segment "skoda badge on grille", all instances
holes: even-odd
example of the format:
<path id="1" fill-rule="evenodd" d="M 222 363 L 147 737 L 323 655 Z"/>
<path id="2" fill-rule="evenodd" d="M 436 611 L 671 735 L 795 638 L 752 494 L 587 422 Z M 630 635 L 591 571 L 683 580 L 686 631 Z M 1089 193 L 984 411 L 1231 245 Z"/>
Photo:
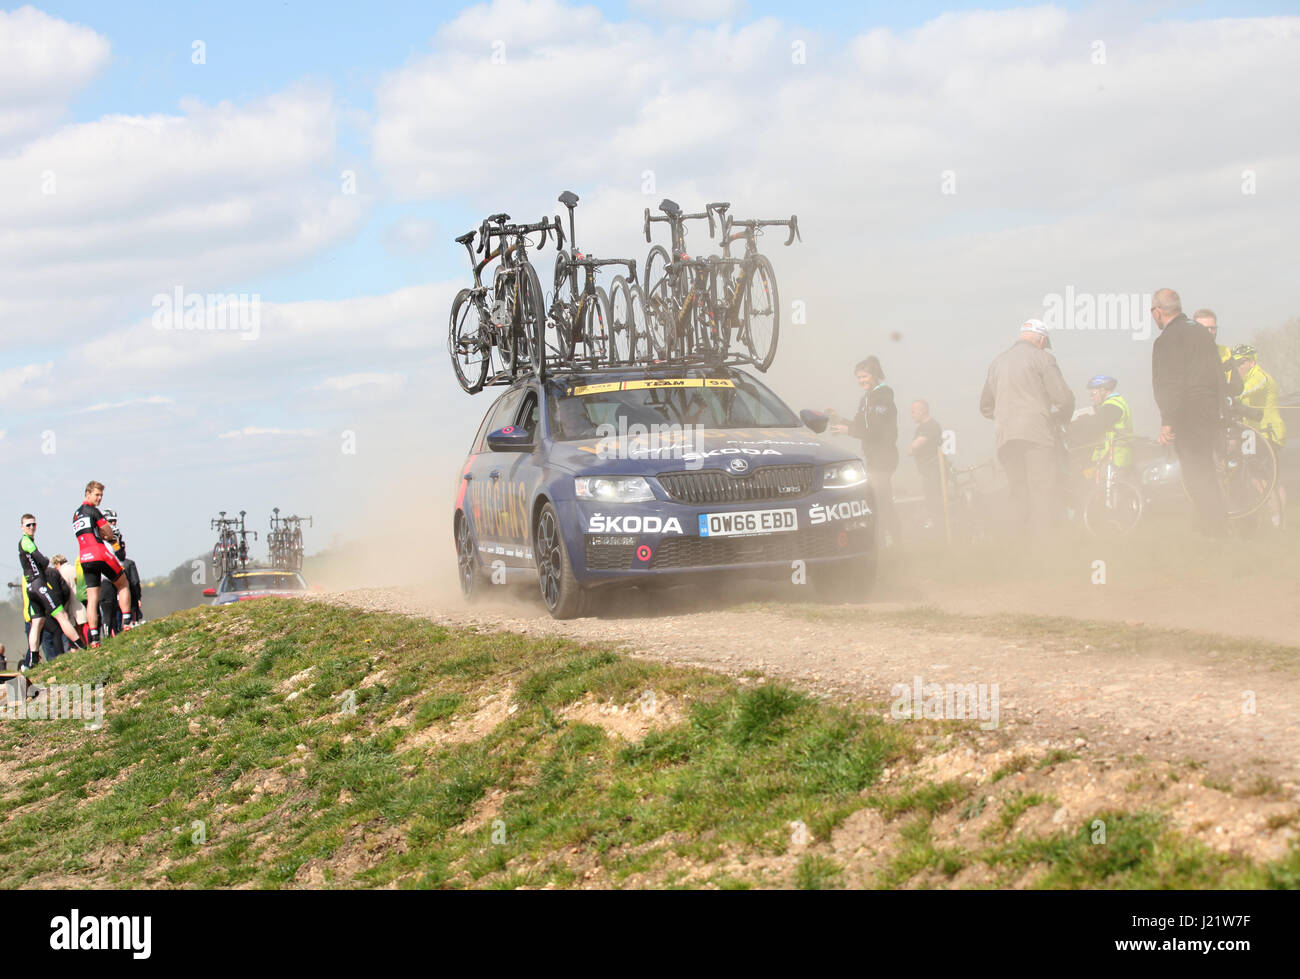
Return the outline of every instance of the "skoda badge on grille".
<path id="1" fill-rule="evenodd" d="M 749 468 L 749 464 L 747 460 L 743 458 L 737 457 L 730 460 L 728 467 L 729 471 L 736 474 L 742 474 L 748 472 Z"/>

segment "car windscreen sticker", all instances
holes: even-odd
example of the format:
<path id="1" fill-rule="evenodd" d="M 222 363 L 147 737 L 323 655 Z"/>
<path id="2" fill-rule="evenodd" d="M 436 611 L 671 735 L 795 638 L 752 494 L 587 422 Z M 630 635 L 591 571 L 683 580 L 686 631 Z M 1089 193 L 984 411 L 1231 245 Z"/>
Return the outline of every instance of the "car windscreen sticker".
<path id="1" fill-rule="evenodd" d="M 576 386 L 567 391 L 569 396 L 581 396 L 621 390 L 625 391 L 664 388 L 734 388 L 734 383 L 731 379 L 707 378 L 663 378 L 659 379 L 645 379 L 620 382 L 606 382 L 597 384 Z"/>
<path id="2" fill-rule="evenodd" d="M 602 393 L 620 390 L 621 385 L 620 382 L 607 382 L 596 384 L 579 386 L 569 389 L 568 394 L 572 396 L 578 396 Z"/>

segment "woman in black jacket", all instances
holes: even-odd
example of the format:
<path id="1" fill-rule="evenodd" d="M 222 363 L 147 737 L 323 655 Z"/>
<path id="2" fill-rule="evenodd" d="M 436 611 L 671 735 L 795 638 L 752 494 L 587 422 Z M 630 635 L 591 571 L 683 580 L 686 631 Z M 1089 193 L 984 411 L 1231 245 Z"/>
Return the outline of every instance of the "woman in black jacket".
<path id="1" fill-rule="evenodd" d="M 892 476 L 899 463 L 897 413 L 892 388 L 883 384 L 884 374 L 878 358 L 873 355 L 858 363 L 855 368 L 857 380 L 864 393 L 852 422 L 845 423 L 832 413 L 836 423 L 831 426 L 832 433 L 850 435 L 859 438 L 878 517 L 877 525 L 883 533 L 886 544 L 899 542 L 899 529 L 892 497 Z"/>

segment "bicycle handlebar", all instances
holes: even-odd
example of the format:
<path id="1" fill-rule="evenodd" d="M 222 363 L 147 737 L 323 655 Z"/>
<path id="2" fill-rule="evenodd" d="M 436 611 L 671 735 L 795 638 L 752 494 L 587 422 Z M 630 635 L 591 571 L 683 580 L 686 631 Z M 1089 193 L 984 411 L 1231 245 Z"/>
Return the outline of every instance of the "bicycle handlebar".
<path id="1" fill-rule="evenodd" d="M 644 211 L 643 230 L 647 243 L 651 242 L 650 224 L 655 222 L 668 223 L 672 226 L 682 226 L 687 220 L 708 220 L 711 239 L 715 233 L 712 205 L 708 205 L 705 212 L 689 213 L 680 211 L 671 200 L 665 199 L 659 206 L 660 210 L 664 211 L 664 216 L 660 217 L 652 216 L 648 207 Z M 729 203 L 724 206 L 730 207 Z"/>
<path id="2" fill-rule="evenodd" d="M 580 267 L 592 270 L 596 268 L 612 265 L 622 265 L 627 267 L 631 278 L 636 279 L 636 259 L 599 259 L 583 257 L 584 258 L 571 258 L 568 264 L 574 267 Z"/>
<path id="3" fill-rule="evenodd" d="M 723 237 L 729 237 L 732 228 L 737 226 L 748 229 L 750 234 L 764 227 L 787 227 L 790 233 L 784 244 L 789 247 L 795 240 L 803 241 L 799 232 L 797 215 L 792 215 L 789 219 L 773 220 L 756 219 L 752 220 L 738 220 L 730 217 L 724 220 Z"/>
<path id="4" fill-rule="evenodd" d="M 530 234 L 540 232 L 542 237 L 535 247 L 539 250 L 544 248 L 549 235 L 554 233 L 557 243 L 557 249 L 562 248 L 565 240 L 562 223 L 558 215 L 553 218 L 544 218 L 540 221 L 532 224 L 512 225 L 497 221 L 498 227 L 489 227 L 493 220 L 504 215 L 496 215 L 484 221 L 480 228 L 480 244 L 477 250 L 480 254 L 484 252 L 493 236 L 503 239 L 508 237 L 523 238 Z"/>

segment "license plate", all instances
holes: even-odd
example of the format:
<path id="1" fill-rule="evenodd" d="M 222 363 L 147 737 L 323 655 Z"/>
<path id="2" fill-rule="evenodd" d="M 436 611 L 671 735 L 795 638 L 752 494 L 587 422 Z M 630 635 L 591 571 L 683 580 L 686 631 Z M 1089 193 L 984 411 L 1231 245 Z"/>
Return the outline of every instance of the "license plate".
<path id="1" fill-rule="evenodd" d="M 706 514 L 699 514 L 699 537 L 713 537 L 753 535 L 797 530 L 797 512 L 795 508 Z"/>

